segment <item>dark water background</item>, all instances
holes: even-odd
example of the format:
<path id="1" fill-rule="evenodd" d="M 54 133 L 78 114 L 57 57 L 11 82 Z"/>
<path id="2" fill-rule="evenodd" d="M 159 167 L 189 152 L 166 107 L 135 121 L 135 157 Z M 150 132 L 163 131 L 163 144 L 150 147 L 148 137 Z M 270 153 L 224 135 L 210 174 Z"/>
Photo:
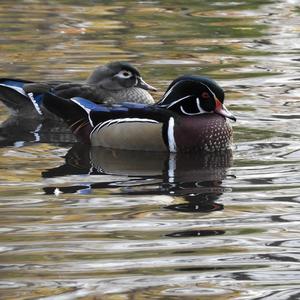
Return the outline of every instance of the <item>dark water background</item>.
<path id="1" fill-rule="evenodd" d="M 130 61 L 141 70 L 144 79 L 161 90 L 153 96 L 158 100 L 172 78 L 186 73 L 207 75 L 216 79 L 226 91 L 226 104 L 238 116 L 238 122 L 233 124 L 235 144 L 233 154 L 182 156 L 89 149 L 73 142 L 71 136 L 48 126 L 7 119 L 10 115 L 2 104 L 0 108 L 0 119 L 3 123 L 0 133 L 0 196 L 0 299 L 45 299 L 49 300 L 98 299 L 300 299 L 300 172 L 300 81 L 300 6 L 297 0 L 189 1 L 32 1 L 1 0 L 0 5 L 0 64 L 2 77 L 15 77 L 36 80 L 84 80 L 95 66 L 117 60 Z"/>

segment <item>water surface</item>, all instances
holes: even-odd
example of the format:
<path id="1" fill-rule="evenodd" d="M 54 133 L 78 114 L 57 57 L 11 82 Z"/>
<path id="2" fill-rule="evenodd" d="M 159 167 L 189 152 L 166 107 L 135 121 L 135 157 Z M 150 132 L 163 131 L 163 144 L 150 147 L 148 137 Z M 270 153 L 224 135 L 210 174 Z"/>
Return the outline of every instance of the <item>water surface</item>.
<path id="1" fill-rule="evenodd" d="M 0 64 L 2 77 L 16 77 L 34 80 L 84 80 L 95 66 L 116 60 L 130 61 L 141 70 L 144 79 L 161 90 L 153 96 L 158 99 L 172 79 L 185 73 L 206 75 L 215 78 L 225 90 L 227 107 L 237 115 L 238 122 L 234 124 L 234 151 L 218 154 L 176 155 L 126 152 L 81 147 L 68 132 L 49 124 L 11 119 L 4 106 L 0 107 L 1 130 L 0 215 L 1 228 L 0 245 L 0 299 L 268 299 L 296 299 L 300 297 L 299 249 L 300 156 L 299 57 L 300 6 L 297 1 L 161 1 L 4 1 L 0 2 Z"/>

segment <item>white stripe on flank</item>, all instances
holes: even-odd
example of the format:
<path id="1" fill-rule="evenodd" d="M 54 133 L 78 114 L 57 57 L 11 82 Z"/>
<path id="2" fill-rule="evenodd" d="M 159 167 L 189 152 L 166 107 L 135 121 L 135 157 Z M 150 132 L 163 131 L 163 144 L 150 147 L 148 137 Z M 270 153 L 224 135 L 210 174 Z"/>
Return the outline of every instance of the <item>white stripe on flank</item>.
<path id="1" fill-rule="evenodd" d="M 96 125 L 90 134 L 90 138 L 97 130 L 97 134 L 103 127 L 108 127 L 113 124 L 118 123 L 116 124 L 123 123 L 137 122 L 150 123 L 160 123 L 157 121 L 152 119 L 140 118 L 120 118 L 118 119 L 110 119 L 106 121 L 100 123 Z"/>
<path id="2" fill-rule="evenodd" d="M 176 152 L 176 144 L 174 134 L 174 128 L 175 122 L 174 124 L 174 119 L 172 116 L 169 120 L 168 127 L 168 139 L 169 151 L 172 152 Z"/>
<path id="3" fill-rule="evenodd" d="M 118 118 L 120 119 L 115 119 L 112 121 L 117 121 L 118 123 L 127 122 L 143 122 L 156 123 L 160 123 L 156 120 L 144 118 Z"/>
<path id="4" fill-rule="evenodd" d="M 114 122 L 114 120 L 110 120 L 112 119 L 105 121 L 98 124 L 94 127 L 90 134 L 90 138 L 96 131 L 98 133 L 101 129 L 102 128 L 106 126 L 107 126 L 107 127 L 111 125 L 112 122 Z"/>

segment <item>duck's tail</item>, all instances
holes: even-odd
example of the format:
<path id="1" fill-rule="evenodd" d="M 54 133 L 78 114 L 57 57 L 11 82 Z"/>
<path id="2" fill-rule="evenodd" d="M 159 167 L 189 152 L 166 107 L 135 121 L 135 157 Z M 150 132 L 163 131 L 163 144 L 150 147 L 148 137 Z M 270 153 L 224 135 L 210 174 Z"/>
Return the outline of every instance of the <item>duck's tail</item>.
<path id="1" fill-rule="evenodd" d="M 89 135 L 93 128 L 93 125 L 90 119 L 90 112 L 91 108 L 87 105 L 83 105 L 79 102 L 85 102 L 93 106 L 93 103 L 83 98 L 77 97 L 70 99 L 66 99 L 58 96 L 51 93 L 45 93 L 43 101 L 43 107 L 58 117 L 64 120 L 68 125 L 74 134 L 82 140 L 87 143 L 89 143 Z"/>
<path id="2" fill-rule="evenodd" d="M 8 108 L 12 114 L 26 116 L 31 117 L 41 116 L 43 113 L 41 109 L 41 103 L 43 99 L 43 95 L 39 93 L 26 93 L 24 89 L 24 85 L 32 83 L 31 82 L 23 80 L 3 78 L 4 79 L 0 79 L 0 99 Z"/>

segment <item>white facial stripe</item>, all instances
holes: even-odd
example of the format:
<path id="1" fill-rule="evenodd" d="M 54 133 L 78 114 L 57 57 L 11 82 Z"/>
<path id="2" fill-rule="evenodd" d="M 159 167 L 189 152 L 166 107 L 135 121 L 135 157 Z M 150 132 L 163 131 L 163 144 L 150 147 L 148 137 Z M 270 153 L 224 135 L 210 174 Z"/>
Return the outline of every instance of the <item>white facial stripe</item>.
<path id="1" fill-rule="evenodd" d="M 188 95 L 184 97 L 172 102 L 169 106 L 167 106 L 168 109 L 177 103 L 187 98 L 192 96 L 193 95 Z"/>
<path id="2" fill-rule="evenodd" d="M 196 101 L 197 107 L 200 113 L 202 110 L 202 109 L 200 105 L 200 101 L 198 97 L 197 96 Z"/>
<path id="3" fill-rule="evenodd" d="M 202 109 L 200 105 L 200 99 L 198 98 L 196 98 L 196 103 L 198 110 L 198 112 L 193 113 L 189 113 L 184 110 L 183 106 L 180 106 L 180 109 L 183 114 L 190 115 L 198 115 L 204 113 L 208 113 L 208 112 Z M 167 109 L 168 109 L 179 102 L 189 97 L 191 97 L 194 95 L 188 95 L 184 97 L 177 100 L 173 102 L 168 106 L 167 105 Z"/>
<path id="4" fill-rule="evenodd" d="M 202 112 L 190 113 L 186 112 L 183 107 L 184 106 L 180 106 L 180 109 L 183 114 L 191 116 L 198 115 L 205 113 L 206 112 L 200 111 Z"/>
<path id="5" fill-rule="evenodd" d="M 202 84 L 211 92 L 214 97 L 214 99 L 218 99 L 215 94 L 206 84 L 202 83 L 200 84 Z"/>
<path id="6" fill-rule="evenodd" d="M 209 113 L 209 112 L 203 109 L 202 108 L 200 104 L 200 99 L 198 98 L 196 98 L 196 101 L 197 107 L 200 113 Z"/>
<path id="7" fill-rule="evenodd" d="M 172 152 L 176 152 L 176 143 L 174 133 L 174 126 L 175 124 L 174 119 L 172 116 L 169 120 L 168 127 L 168 133 L 167 131 L 168 139 L 169 151 Z"/>
<path id="8" fill-rule="evenodd" d="M 211 113 L 208 111 L 203 110 L 200 104 L 200 99 L 198 98 L 196 98 L 196 103 L 198 111 L 199 112 L 193 113 L 189 113 L 182 107 L 184 106 L 180 106 L 180 109 L 183 114 L 191 116 L 206 113 Z M 179 80 L 173 87 L 170 88 L 170 89 L 165 95 L 163 99 L 159 102 L 159 104 L 163 104 L 164 102 L 173 90 L 180 82 Z M 169 109 L 170 108 L 179 102 L 189 97 L 191 97 L 194 95 L 188 95 L 184 97 L 174 101 L 166 107 Z M 215 100 L 218 100 L 215 93 L 210 89 L 210 87 L 202 82 L 198 84 L 201 84 L 207 88 L 208 90 L 213 96 Z"/>
<path id="9" fill-rule="evenodd" d="M 165 95 L 162 100 L 159 101 L 159 102 L 161 105 L 173 90 L 180 82 L 177 82 L 174 86 L 173 85 Z"/>
<path id="10" fill-rule="evenodd" d="M 165 95 L 163 99 L 159 101 L 160 105 L 161 103 L 162 105 L 165 100 L 173 90 L 180 82 L 181 81 L 177 82 L 174 86 L 173 85 L 170 89 Z M 216 99 L 218 99 L 215 94 L 207 85 L 202 82 L 199 84 L 201 84 L 207 88 L 211 93 L 214 97 Z M 176 101 L 175 102 L 174 104 L 179 101 L 183 99 L 185 99 L 185 97 L 183 98 L 182 98 Z M 169 105 L 169 107 L 173 105 L 173 103 Z M 185 96 L 187 97 L 189 96 Z"/>

